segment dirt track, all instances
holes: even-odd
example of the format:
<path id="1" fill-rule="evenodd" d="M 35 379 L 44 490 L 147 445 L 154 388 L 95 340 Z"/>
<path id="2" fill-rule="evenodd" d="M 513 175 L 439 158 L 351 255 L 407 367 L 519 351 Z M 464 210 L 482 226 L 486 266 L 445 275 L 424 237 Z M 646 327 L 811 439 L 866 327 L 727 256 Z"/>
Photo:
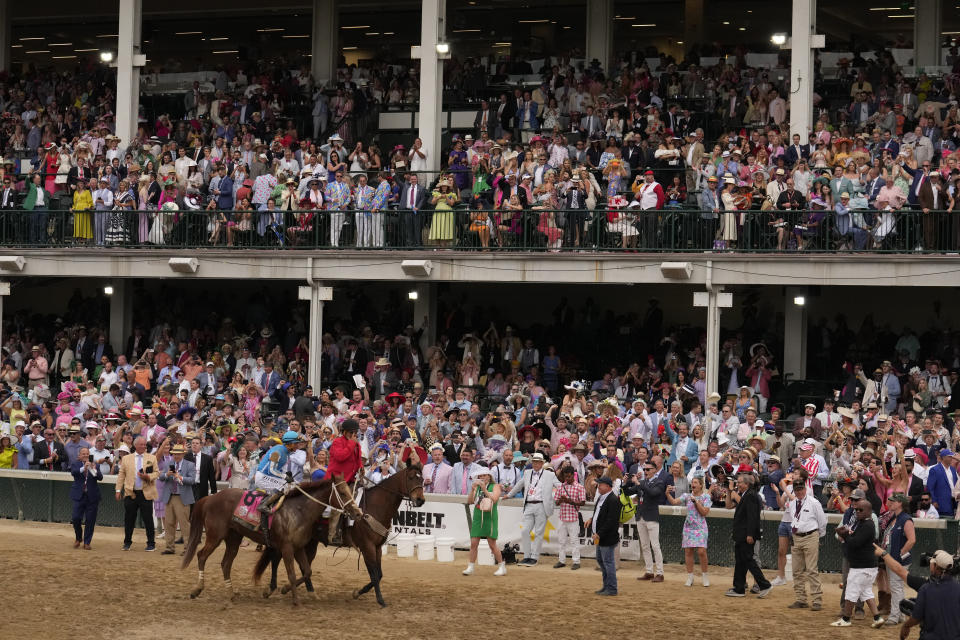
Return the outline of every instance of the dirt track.
<path id="1" fill-rule="evenodd" d="M 458 553 L 454 564 L 385 557 L 383 590 L 388 607 L 381 610 L 371 593 L 354 602 L 350 592 L 368 581 L 365 570 L 357 571 L 357 556 L 321 550 L 313 566 L 318 600 L 303 599 L 303 607 L 292 609 L 289 595 L 264 600 L 250 578 L 255 555 L 252 546 L 242 549 L 234 566 L 233 581 L 240 591 L 238 603 L 231 604 L 219 570 L 220 549 L 207 564 L 206 589 L 197 601 L 187 595 L 196 582 L 196 567 L 179 570 L 180 557 L 143 552 L 143 530 L 135 532 L 133 551 L 121 552 L 122 530 L 99 527 L 91 551 L 74 550 L 71 526 L 0 521 L 0 553 L 5 557 L 5 613 L 0 638 L 101 638 L 141 640 L 175 637 L 227 639 L 405 638 L 531 637 L 531 632 L 548 633 L 551 640 L 619 637 L 614 629 L 656 638 L 745 640 L 751 638 L 790 639 L 811 633 L 823 638 L 896 638 L 895 629 L 872 630 L 861 620 L 848 629 L 830 629 L 838 608 L 837 576 L 825 575 L 824 611 L 787 610 L 794 598 L 791 586 L 776 588 L 768 599 L 729 599 L 721 595 L 730 585 L 730 569 L 714 568 L 711 587 L 683 587 L 683 567 L 668 566 L 666 583 L 637 582 L 638 564 L 627 561 L 619 572 L 620 598 L 603 598 L 592 595 L 600 586 L 600 576 L 588 558 L 579 572 L 552 569 L 553 557 L 532 568 L 509 567 L 506 578 L 493 578 L 494 567 L 481 567 L 475 576 L 462 577 L 466 554 Z"/>

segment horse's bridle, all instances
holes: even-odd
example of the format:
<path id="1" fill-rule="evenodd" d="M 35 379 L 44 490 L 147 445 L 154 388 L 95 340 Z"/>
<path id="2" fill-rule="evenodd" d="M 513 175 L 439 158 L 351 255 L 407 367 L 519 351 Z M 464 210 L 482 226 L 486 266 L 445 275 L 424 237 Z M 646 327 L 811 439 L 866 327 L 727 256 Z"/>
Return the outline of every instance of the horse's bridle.
<path id="1" fill-rule="evenodd" d="M 390 488 L 383 485 L 384 480 L 378 483 L 373 483 L 365 476 L 361 476 L 363 480 L 361 486 L 368 491 L 375 489 L 381 489 L 391 494 L 400 496 L 402 500 L 412 502 L 413 499 L 411 495 L 417 488 L 423 491 L 423 482 L 421 477 L 420 483 L 408 489 L 407 495 L 401 492 Z M 362 499 L 365 499 L 366 493 Z"/>

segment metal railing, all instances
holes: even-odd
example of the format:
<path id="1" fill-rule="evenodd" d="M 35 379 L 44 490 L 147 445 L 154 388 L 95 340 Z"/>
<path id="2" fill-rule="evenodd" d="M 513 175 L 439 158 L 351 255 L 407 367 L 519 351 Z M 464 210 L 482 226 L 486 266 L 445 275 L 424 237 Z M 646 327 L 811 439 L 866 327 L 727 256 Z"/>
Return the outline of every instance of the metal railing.
<path id="1" fill-rule="evenodd" d="M 90 246 L 137 248 L 335 249 L 406 250 L 426 248 L 504 251 L 689 252 L 720 251 L 758 253 L 839 253 L 850 252 L 921 253 L 955 253 L 960 251 L 960 216 L 948 211 L 903 210 L 894 212 L 860 211 L 841 217 L 830 211 L 740 211 L 726 215 L 669 207 L 659 210 L 505 210 L 457 208 L 446 210 L 385 210 L 376 212 L 347 210 L 259 211 L 250 210 L 130 211 L 0 211 L 0 247 L 51 248 Z"/>

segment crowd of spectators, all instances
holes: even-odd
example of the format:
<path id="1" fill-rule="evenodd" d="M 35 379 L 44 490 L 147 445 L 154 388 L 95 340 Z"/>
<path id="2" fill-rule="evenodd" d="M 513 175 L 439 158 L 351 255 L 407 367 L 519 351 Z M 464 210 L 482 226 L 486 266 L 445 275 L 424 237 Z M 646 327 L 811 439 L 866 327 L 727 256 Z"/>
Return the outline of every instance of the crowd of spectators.
<path id="1" fill-rule="evenodd" d="M 696 249 L 956 249 L 960 244 L 960 227 L 950 214 L 956 202 L 960 137 L 956 74 L 906 78 L 887 51 L 870 60 L 855 55 L 834 78 L 818 75 L 814 130 L 803 136 L 789 136 L 790 106 L 783 72 L 747 67 L 742 54 L 711 67 L 664 58 L 655 70 L 633 56 L 622 58 L 614 69 L 548 57 L 539 86 L 500 88 L 494 76 L 468 92 L 476 109 L 474 129 L 455 133 L 441 158 L 429 158 L 418 138 L 380 149 L 371 114 L 417 95 L 417 70 L 382 63 L 345 67 L 331 90 L 311 86 L 307 73 L 292 74 L 264 61 L 245 69 L 219 70 L 212 87 L 195 82 L 169 112 L 143 117 L 135 141 L 116 138 L 109 74 L 100 67 L 63 75 L 39 73 L 7 77 L 0 90 L 0 134 L 4 187 L 0 201 L 4 241 L 23 244 L 244 246 L 493 247 Z M 452 89 L 486 75 L 476 62 L 451 60 L 447 72 Z"/>

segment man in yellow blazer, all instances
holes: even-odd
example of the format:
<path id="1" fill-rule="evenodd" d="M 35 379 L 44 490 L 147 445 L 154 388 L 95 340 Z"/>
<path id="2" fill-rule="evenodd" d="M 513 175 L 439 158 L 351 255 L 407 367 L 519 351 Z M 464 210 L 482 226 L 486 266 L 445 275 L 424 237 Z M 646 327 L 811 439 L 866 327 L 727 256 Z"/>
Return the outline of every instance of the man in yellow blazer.
<path id="1" fill-rule="evenodd" d="M 121 460 L 116 483 L 116 500 L 123 500 L 124 512 L 124 540 L 122 549 L 127 552 L 132 544 L 132 536 L 138 512 L 146 529 L 147 543 L 145 551 L 155 551 L 153 512 L 153 502 L 158 496 L 156 482 L 160 472 L 155 455 L 146 452 L 146 440 L 142 437 L 137 437 L 134 441 L 134 452 L 126 455 Z"/>

